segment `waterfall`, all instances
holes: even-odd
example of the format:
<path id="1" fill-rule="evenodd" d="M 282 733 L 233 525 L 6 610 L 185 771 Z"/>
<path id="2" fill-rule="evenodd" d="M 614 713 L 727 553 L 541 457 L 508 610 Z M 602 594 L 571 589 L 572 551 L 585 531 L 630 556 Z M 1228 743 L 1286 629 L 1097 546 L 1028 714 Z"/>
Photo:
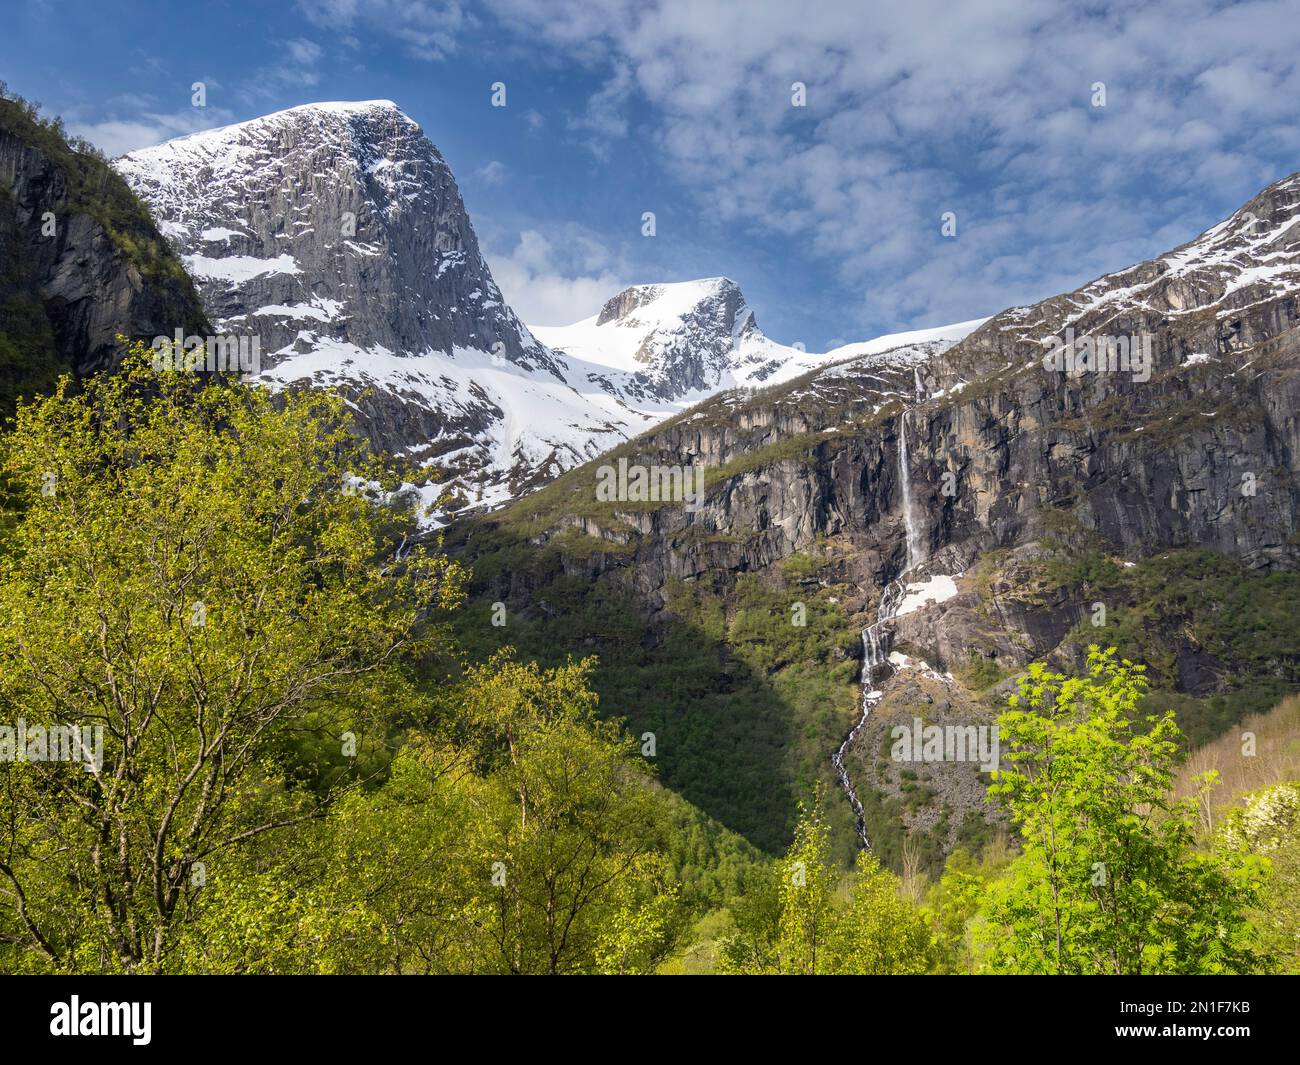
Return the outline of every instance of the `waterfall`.
<path id="1" fill-rule="evenodd" d="M 863 808 L 844 765 L 844 756 L 867 723 L 871 710 L 883 694 L 874 687 L 876 674 L 887 664 L 889 643 L 886 625 L 893 620 L 906 592 L 906 586 L 901 576 L 887 586 L 878 605 L 876 621 L 862 631 L 863 657 L 860 684 L 863 693 L 859 720 L 832 757 L 832 762 L 839 780 L 856 815 L 855 829 L 864 848 L 870 849 L 870 842 L 866 834 Z"/>
<path id="2" fill-rule="evenodd" d="M 408 540 L 407 534 L 403 533 L 402 541 L 395 550 L 393 558 L 393 563 L 401 562 L 407 550 Z M 392 565 L 384 567 L 380 572 L 380 576 L 385 576 L 392 570 Z"/>
<path id="3" fill-rule="evenodd" d="M 919 533 L 916 527 L 912 511 L 912 498 L 907 441 L 908 412 L 905 408 L 900 420 L 899 443 L 899 474 L 903 515 L 906 534 L 906 562 L 904 573 L 910 572 L 922 559 Z"/>
<path id="4" fill-rule="evenodd" d="M 876 674 L 888 663 L 890 633 L 886 627 L 894 619 L 906 593 L 906 577 L 915 567 L 923 562 L 920 538 L 912 513 L 912 497 L 907 442 L 908 414 L 911 408 L 905 408 L 900 418 L 899 439 L 899 477 L 901 503 L 906 534 L 906 560 L 904 569 L 884 590 L 879 603 L 875 622 L 865 628 L 862 633 L 863 663 L 860 679 L 862 694 L 860 719 L 831 758 L 839 781 L 856 815 L 855 829 L 863 847 L 870 850 L 871 845 L 866 832 L 864 809 L 844 765 L 844 757 L 867 723 L 871 711 L 883 694 L 874 687 Z M 914 381 L 917 401 L 924 399 L 924 390 L 918 369 L 914 368 Z"/>

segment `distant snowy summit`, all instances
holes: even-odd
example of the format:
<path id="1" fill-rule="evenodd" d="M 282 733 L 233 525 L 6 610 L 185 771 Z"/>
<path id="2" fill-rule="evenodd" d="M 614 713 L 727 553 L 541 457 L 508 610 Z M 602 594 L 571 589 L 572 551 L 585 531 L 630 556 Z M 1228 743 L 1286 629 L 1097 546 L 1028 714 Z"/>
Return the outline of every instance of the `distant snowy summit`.
<path id="1" fill-rule="evenodd" d="M 336 387 L 351 399 L 360 429 L 375 446 L 446 471 L 421 491 L 429 501 L 449 487 L 467 504 L 491 505 L 536 486 L 722 389 L 779 383 L 836 359 L 880 355 L 889 348 L 927 355 L 960 339 L 978 322 L 950 328 L 916 348 L 914 335 L 885 338 L 822 355 L 775 343 L 762 333 L 737 284 L 725 278 L 631 287 L 611 298 L 598 315 L 571 326 L 528 329 L 507 305 L 485 261 L 450 167 L 419 126 L 390 101 L 304 105 L 130 153 L 114 164 L 175 242 L 217 329 L 259 337 L 268 384 Z"/>
<path id="2" fill-rule="evenodd" d="M 597 315 L 565 327 L 531 327 L 534 334 L 557 352 L 604 365 L 619 376 L 620 388 L 625 396 L 650 403 L 670 403 L 691 397 L 702 398 L 724 388 L 766 383 L 794 376 L 824 361 L 824 357 L 771 341 L 762 333 L 738 286 L 728 278 L 710 278 L 683 283 L 634 285 L 611 298 Z"/>
<path id="3" fill-rule="evenodd" d="M 570 356 L 606 366 L 624 396 L 649 403 L 691 404 L 725 389 L 778 384 L 840 361 L 894 353 L 895 359 L 912 360 L 928 357 L 934 347 L 946 347 L 962 339 L 982 323 L 983 319 L 927 330 L 888 335 L 819 353 L 774 342 L 762 332 L 738 285 L 729 278 L 719 277 L 677 283 L 633 285 L 608 300 L 597 315 L 565 327 L 530 326 L 532 333 L 561 356 Z"/>

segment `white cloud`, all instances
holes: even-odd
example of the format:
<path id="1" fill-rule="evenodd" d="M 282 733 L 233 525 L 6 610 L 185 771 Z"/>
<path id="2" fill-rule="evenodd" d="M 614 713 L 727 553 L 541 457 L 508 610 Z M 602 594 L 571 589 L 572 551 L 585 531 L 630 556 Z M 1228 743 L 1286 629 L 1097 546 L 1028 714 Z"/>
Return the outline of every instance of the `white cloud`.
<path id="1" fill-rule="evenodd" d="M 322 56 L 322 49 L 320 45 L 310 40 L 303 38 L 294 38 L 285 43 L 290 57 L 294 62 L 304 66 L 314 66 Z"/>
<path id="2" fill-rule="evenodd" d="M 504 164 L 496 160 L 492 160 L 475 171 L 476 175 L 487 185 L 495 186 L 503 183 L 506 177 L 507 169 Z"/>
<path id="3" fill-rule="evenodd" d="M 312 25 L 343 35 L 358 23 L 374 24 L 405 43 L 407 52 L 418 59 L 441 60 L 456 50 L 458 37 L 474 25 L 474 20 L 458 0 L 334 0 L 299 0 L 298 5 Z"/>
<path id="4" fill-rule="evenodd" d="M 612 266 L 609 253 L 598 241 L 577 227 L 569 226 L 553 242 L 535 229 L 521 232 L 515 248 L 507 254 L 488 254 L 490 268 L 506 300 L 525 322 L 532 325 L 567 325 L 595 314 L 611 296 L 627 286 Z"/>
<path id="5" fill-rule="evenodd" d="M 295 84 L 309 86 L 313 86 L 319 83 L 319 74 L 316 68 L 323 55 L 323 48 L 317 43 L 305 38 L 293 38 L 284 43 L 288 54 L 288 65 L 276 69 L 273 76 L 277 84 L 283 86 Z"/>
<path id="6" fill-rule="evenodd" d="M 92 123 L 69 120 L 68 127 L 70 133 L 83 137 L 98 147 L 111 158 L 135 149 L 155 145 L 175 137 L 230 123 L 235 119 L 231 112 L 222 108 L 208 107 L 188 109 L 171 113 L 145 112 L 132 118 L 114 118 Z"/>
<path id="7" fill-rule="evenodd" d="M 610 141 L 626 137 L 628 132 L 628 121 L 625 110 L 633 89 L 633 82 L 630 69 L 626 64 L 617 64 L 612 74 L 600 90 L 589 98 L 584 114 L 569 121 L 569 129 L 592 134 L 586 144 L 597 158 L 604 159 L 608 157 Z"/>
<path id="8" fill-rule="evenodd" d="M 589 62 L 592 39 L 605 43 L 609 80 L 583 121 L 609 138 L 625 132 L 624 106 L 634 90 L 651 106 L 666 167 L 689 183 L 705 209 L 724 221 L 759 226 L 837 264 L 842 281 L 864 289 L 863 316 L 897 324 L 987 313 L 1005 304 L 1043 296 L 1164 248 L 1152 240 L 1197 204 L 1223 196 L 1228 207 L 1279 176 L 1264 161 L 1280 144 L 1294 144 L 1292 107 L 1300 85 L 1300 23 L 1279 0 L 1222 5 L 1210 0 L 1169 0 L 1136 8 L 1081 6 L 1062 0 L 998 0 L 973 6 L 921 0 L 905 5 L 791 5 L 785 0 L 749 0 L 742 16 L 725 0 L 583 3 L 495 0 L 504 22 Z M 958 239 L 942 242 L 938 217 L 953 209 L 960 218 Z M 790 107 L 791 81 L 807 83 L 808 107 Z M 1091 85 L 1106 82 L 1107 108 L 1090 107 Z"/>
<path id="9" fill-rule="evenodd" d="M 340 31 L 361 22 L 397 35 L 415 55 L 436 60 L 458 49 L 476 31 L 586 72 L 601 84 L 569 126 L 602 158 L 627 134 L 633 107 L 665 171 L 694 195 L 701 215 L 787 243 L 801 256 L 832 264 L 845 290 L 861 292 L 860 321 L 899 327 L 970 317 L 1050 294 L 1179 243 L 1268 183 L 1300 148 L 1293 103 L 1300 95 L 1300 27 L 1292 0 L 1158 0 L 1142 5 L 1077 4 L 1069 0 L 990 0 L 961 6 L 946 0 L 912 0 L 907 4 L 792 4 L 784 0 L 535 0 L 483 0 L 487 16 L 470 17 L 456 0 L 299 0 L 313 23 Z M 951 209 L 959 218 L 956 240 L 939 236 L 939 215 Z M 793 81 L 807 84 L 807 107 L 790 106 Z M 1106 84 L 1107 107 L 1090 106 L 1095 82 Z"/>

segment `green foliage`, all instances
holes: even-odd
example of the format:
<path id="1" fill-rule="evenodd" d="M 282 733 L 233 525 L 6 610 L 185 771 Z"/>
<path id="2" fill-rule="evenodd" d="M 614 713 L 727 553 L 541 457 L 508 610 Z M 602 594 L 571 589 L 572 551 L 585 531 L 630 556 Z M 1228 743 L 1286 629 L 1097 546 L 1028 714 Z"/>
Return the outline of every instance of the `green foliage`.
<path id="1" fill-rule="evenodd" d="M 813 579 L 825 565 L 825 560 L 807 552 L 796 552 L 785 559 L 781 566 L 782 576 L 788 581 L 799 582 Z"/>
<path id="2" fill-rule="evenodd" d="M 17 409 L 18 401 L 39 394 L 49 394 L 56 385 L 59 374 L 67 369 L 59 357 L 52 327 L 43 304 L 19 291 L 19 283 L 5 266 L 3 253 L 0 252 L 0 332 L 0 420 L 7 419 Z"/>
<path id="3" fill-rule="evenodd" d="M 592 663 L 571 664 L 544 675 L 535 664 L 520 666 L 499 655 L 469 675 L 463 714 L 478 735 L 476 762 L 482 767 L 499 758 L 499 769 L 487 776 L 472 842 L 485 878 L 493 862 L 501 862 L 501 884 L 473 924 L 485 930 L 490 949 L 483 966 L 509 972 L 644 972 L 654 967 L 668 944 L 675 896 L 663 857 L 655 852 L 663 832 L 658 805 L 648 787 L 638 749 L 614 723 L 595 718 L 596 697 L 587 684 Z"/>
<path id="4" fill-rule="evenodd" d="M 934 972 L 942 974 L 970 974 L 978 970 L 976 941 L 980 932 L 971 930 L 981 921 L 980 911 L 990 886 L 1004 870 L 1009 857 L 1005 847 L 995 844 L 985 848 L 982 860 L 976 860 L 968 849 L 958 848 L 949 855 L 940 877 L 927 890 L 925 913 L 932 929 L 934 949 Z"/>
<path id="5" fill-rule="evenodd" d="M 42 119 L 38 106 L 12 93 L 0 81 L 0 133 L 7 133 L 39 151 L 57 167 L 64 178 L 69 210 L 91 216 L 148 281 L 167 280 L 188 290 L 194 307 L 199 304 L 187 274 L 173 250 L 157 232 L 146 208 L 96 148 L 81 138 L 68 139 L 60 118 Z"/>
<path id="6" fill-rule="evenodd" d="M 709 971 L 786 974 L 1024 973 L 1231 973 L 1297 967 L 1297 786 L 1255 794 L 1211 843 L 1197 849 L 1195 800 L 1168 799 L 1182 738 L 1172 713 L 1138 715 L 1149 695 L 1144 668 L 1096 647 L 1081 678 L 1032 667 L 999 722 L 1004 764 L 990 788 L 1020 830 L 1020 851 L 954 852 L 930 888 L 881 867 L 910 847 L 911 868 L 939 868 L 939 855 L 901 832 L 901 806 L 862 789 L 877 853 L 854 853 L 850 816 L 826 759 L 858 714 L 857 633 L 818 577 L 818 555 L 793 555 L 777 579 L 742 578 L 725 597 L 696 582 L 670 584 L 664 615 L 649 622 L 626 591 L 563 567 L 554 551 L 531 560 L 503 536 L 479 562 L 527 580 L 537 616 L 492 624 L 493 604 L 481 598 L 460 609 L 465 576 L 432 539 L 390 558 L 411 519 L 357 482 L 391 490 L 397 478 L 347 431 L 345 404 L 322 393 L 272 398 L 260 389 L 149 370 L 140 346 L 122 372 L 23 406 L 0 452 L 7 510 L 0 522 L 0 702 L 4 719 L 103 727 L 102 765 L 0 761 L 0 967 L 9 972 L 626 973 Z M 1193 554 L 1192 578 L 1247 614 L 1220 618 L 1172 568 L 1122 571 L 1085 559 L 1069 575 L 1091 587 L 1118 581 L 1167 618 L 1191 616 L 1205 645 L 1285 661 L 1289 578 L 1263 574 L 1269 603 L 1233 599 L 1231 566 Z M 904 803 L 929 802 L 925 780 L 910 775 Z M 1119 610 L 1119 632 L 1140 642 L 1143 627 Z"/>
<path id="7" fill-rule="evenodd" d="M 666 843 L 676 824 L 691 858 L 740 883 L 725 843 L 711 849 L 689 835 L 693 819 L 652 780 L 638 748 L 615 721 L 597 717 L 588 660 L 545 669 L 506 652 L 451 674 L 455 649 L 433 618 L 460 602 L 462 572 L 431 544 L 409 545 L 398 565 L 390 558 L 403 520 L 360 483 L 391 489 L 396 482 L 347 429 L 343 400 L 320 392 L 276 398 L 259 389 L 151 369 L 140 345 L 119 374 L 94 377 L 74 396 L 65 377 L 51 397 L 22 407 L 2 455 L 15 506 L 0 543 L 0 700 L 5 719 L 103 728 L 102 761 L 0 761 L 0 968 L 15 972 L 628 973 L 653 971 L 679 942 L 687 922 Z"/>
<path id="8" fill-rule="evenodd" d="M 663 782 L 720 825 L 770 854 L 779 853 L 789 842 L 797 814 L 796 796 L 822 783 L 835 787 L 829 756 L 857 718 L 859 634 L 824 590 L 778 587 L 754 578 L 739 581 L 734 596 L 725 598 L 694 583 L 673 582 L 665 588 L 670 623 L 648 621 L 635 597 L 610 580 L 593 582 L 582 575 L 569 576 L 542 559 L 524 572 L 539 575 L 528 596 L 536 614 L 528 618 L 510 611 L 503 626 L 492 626 L 490 596 L 482 596 L 449 620 L 473 660 L 481 660 L 509 642 L 528 658 L 554 665 L 571 653 L 593 654 L 599 661 L 591 677 L 603 714 L 626 720 L 633 735 L 655 734 L 655 762 Z M 854 839 L 852 814 L 837 787 L 827 805 L 836 857 L 844 866 L 851 863 Z M 476 578 L 498 571 L 498 561 L 478 554 L 474 561 Z M 715 905 L 721 896 L 711 888 L 703 905 Z"/>
<path id="9" fill-rule="evenodd" d="M 1121 567 L 1101 551 L 1095 547 L 1064 551 L 1051 557 L 1047 564 L 1047 575 L 1058 584 L 1078 584 L 1089 590 L 1112 586 L 1122 575 Z"/>
<path id="10" fill-rule="evenodd" d="M 778 865 L 778 897 L 779 913 L 770 964 L 773 972 L 780 974 L 813 975 L 826 971 L 831 959 L 831 942 L 836 930 L 833 895 L 839 874 L 829 864 L 829 827 L 822 818 L 818 803 L 810 810 L 805 810 L 795 830 L 794 839 L 784 858 Z"/>
<path id="11" fill-rule="evenodd" d="M 1167 800 L 1181 739 L 1171 713 L 1147 719 L 1143 733 L 1134 731 L 1134 717 L 1147 688 L 1143 668 L 1092 647 L 1087 676 L 1073 679 L 1034 664 L 999 721 L 1004 763 L 989 791 L 1007 805 L 1022 837 L 1024 851 L 990 893 L 983 932 L 989 969 L 1002 972 L 1087 974 L 1226 973 L 1249 971 L 1261 963 L 1255 936 L 1244 914 L 1260 897 L 1260 864 L 1225 851 L 1205 855 L 1194 851 L 1195 802 Z"/>
<path id="12" fill-rule="evenodd" d="M 967 666 L 958 671 L 958 676 L 963 686 L 972 691 L 978 692 L 990 687 L 1004 678 L 1004 670 L 998 666 L 996 659 L 984 656 L 974 649 L 970 649 Z"/>
<path id="13" fill-rule="evenodd" d="M 121 374 L 94 378 L 74 397 L 65 377 L 51 397 L 23 407 L 1 456 L 15 506 L 0 543 L 0 701 L 6 720 L 102 729 L 102 764 L 89 773 L 81 762 L 0 762 L 0 884 L 0 923 L 8 949 L 37 952 L 51 968 L 166 968 L 180 927 L 205 905 L 195 878 L 249 841 L 309 818 L 375 763 L 364 742 L 353 764 L 340 755 L 345 731 L 377 737 L 416 694 L 406 662 L 439 649 L 444 639 L 425 621 L 427 606 L 457 602 L 461 572 L 443 556 L 416 547 L 400 569 L 381 566 L 383 509 L 363 495 L 345 492 L 340 470 L 379 476 L 346 428 L 342 400 L 320 394 L 275 405 L 261 389 L 205 386 L 194 375 L 152 372 L 141 348 Z M 299 738 L 329 735 L 332 761 L 305 769 Z"/>
<path id="14" fill-rule="evenodd" d="M 927 972 L 933 961 L 932 937 L 923 913 L 900 894 L 899 879 L 882 867 L 870 852 L 861 852 L 843 893 L 838 890 L 842 873 L 830 860 L 829 831 L 818 801 L 802 809 L 793 842 L 783 858 L 774 864 L 767 880 L 733 910 L 733 932 L 723 939 L 718 968 L 726 973 L 747 974 L 815 975 L 819 974 L 896 975 Z"/>
<path id="15" fill-rule="evenodd" d="M 1206 743 L 1251 713 L 1264 711 L 1300 686 L 1300 633 L 1293 621 L 1300 609 L 1300 573 L 1252 570 L 1237 560 L 1203 549 L 1169 550 L 1125 568 L 1093 550 L 1058 556 L 1047 565 L 1047 574 L 1062 584 L 1082 584 L 1086 595 L 1107 605 L 1106 626 L 1100 631 L 1085 621 L 1069 637 L 1084 646 L 1100 633 L 1126 657 L 1147 666 L 1153 705 L 1175 710 L 1181 729 L 1190 744 Z M 1180 653 L 1193 655 L 1211 671 L 1212 693 L 1198 696 L 1180 692 Z"/>
<path id="16" fill-rule="evenodd" d="M 926 973 L 934 963 L 934 941 L 924 914 L 912 902 L 901 896 L 899 879 L 881 866 L 873 854 L 864 850 L 859 854 L 851 884 L 849 903 L 836 928 L 833 972 L 852 975 L 912 975 Z"/>
<path id="17" fill-rule="evenodd" d="M 1258 905 L 1250 916 L 1259 930 L 1266 950 L 1276 957 L 1279 971 L 1289 974 L 1300 974 L 1300 782 L 1286 782 L 1247 795 L 1242 806 L 1232 812 L 1221 833 L 1220 844 L 1237 852 L 1261 857 L 1268 863 L 1269 873 L 1267 884 Z"/>
<path id="18" fill-rule="evenodd" d="M 706 471 L 706 485 L 712 485 L 756 469 L 764 469 L 786 461 L 798 461 L 809 466 L 813 464 L 816 447 L 833 436 L 833 432 L 810 432 L 799 434 L 782 435 L 776 441 L 761 447 L 741 452 L 724 465 Z"/>
<path id="19" fill-rule="evenodd" d="M 684 906 L 692 914 L 712 912 L 745 894 L 759 875 L 763 854 L 740 835 L 727 829 L 674 791 L 663 788 L 659 792 L 666 824 L 663 848 Z"/>
<path id="20" fill-rule="evenodd" d="M 15 138 L 20 144 L 37 150 L 56 168 L 66 200 L 64 214 L 90 216 L 149 284 L 165 284 L 192 311 L 193 325 L 203 320 L 199 298 L 177 255 L 155 228 L 147 209 L 96 148 L 80 138 L 68 138 L 59 119 L 42 119 L 37 106 L 13 94 L 0 81 L 0 139 Z M 60 375 L 72 369 L 59 350 L 51 317 L 33 274 L 32 257 L 17 225 L 13 189 L 0 183 L 0 424 L 12 416 L 20 399 L 51 393 Z M 70 218 L 60 218 L 60 225 L 67 226 Z"/>
<path id="21" fill-rule="evenodd" d="M 142 349 L 120 375 L 95 378 L 74 398 L 65 377 L 53 397 L 22 407 L 2 459 L 19 506 L 0 546 L 0 700 L 6 719 L 103 729 L 103 763 L 91 773 L 80 762 L 0 764 L 0 814 L 6 827 L 0 870 L 8 884 L 4 939 L 21 951 L 38 951 L 55 968 L 159 969 L 168 965 L 178 932 L 205 904 L 195 879 L 248 841 L 309 818 L 369 760 L 348 767 L 339 739 L 348 731 L 382 735 L 384 721 L 416 695 L 402 662 L 437 648 L 439 637 L 424 621 L 424 603 L 453 604 L 459 596 L 460 570 L 444 558 L 417 548 L 400 571 L 377 566 L 382 509 L 362 495 L 344 492 L 338 467 L 364 474 L 370 466 L 343 422 L 343 403 L 334 397 L 291 398 L 278 409 L 261 389 L 207 387 L 190 375 L 152 373 Z M 313 768 L 316 789 L 302 787 L 299 736 L 333 735 L 333 763 Z"/>
<path id="22" fill-rule="evenodd" d="M 614 724 L 594 717 L 595 697 L 587 683 L 591 663 L 570 663 L 549 672 L 504 653 L 471 671 L 455 693 L 457 743 L 414 738 L 400 754 L 392 779 L 376 793 L 352 795 L 324 841 L 331 851 L 323 879 L 331 885 L 327 915 L 346 912 L 349 920 L 333 927 L 331 971 L 452 972 L 542 974 L 651 971 L 678 935 L 680 915 L 662 844 L 665 810 L 632 743 Z M 358 967 L 347 931 L 357 921 L 372 937 Z"/>

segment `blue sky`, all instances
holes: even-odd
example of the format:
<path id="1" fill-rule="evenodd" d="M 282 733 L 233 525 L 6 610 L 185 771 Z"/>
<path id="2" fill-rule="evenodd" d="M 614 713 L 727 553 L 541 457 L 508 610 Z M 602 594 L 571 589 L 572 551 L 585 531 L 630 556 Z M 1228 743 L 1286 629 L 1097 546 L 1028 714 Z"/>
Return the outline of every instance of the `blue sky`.
<path id="1" fill-rule="evenodd" d="M 533 324 L 562 324 L 591 314 L 622 285 L 724 274 L 739 281 L 769 336 L 813 350 L 890 331 L 964 320 L 1053 294 L 1188 240 L 1271 182 L 1300 168 L 1300 1 L 1229 4 L 1182 0 L 1116 5 L 1038 0 L 969 3 L 662 0 L 316 0 L 180 4 L 63 1 L 14 4 L 0 48 L 0 77 L 111 154 L 314 100 L 392 99 L 424 127 L 456 173 L 482 243 L 507 299 Z M 207 84 L 207 107 L 189 104 L 194 81 Z M 491 107 L 491 85 L 505 82 L 507 107 Z M 645 211 L 656 213 L 656 236 L 641 234 Z M 806 85 L 806 107 L 793 106 L 794 83 Z M 941 233 L 945 212 L 956 215 L 956 236 Z"/>

